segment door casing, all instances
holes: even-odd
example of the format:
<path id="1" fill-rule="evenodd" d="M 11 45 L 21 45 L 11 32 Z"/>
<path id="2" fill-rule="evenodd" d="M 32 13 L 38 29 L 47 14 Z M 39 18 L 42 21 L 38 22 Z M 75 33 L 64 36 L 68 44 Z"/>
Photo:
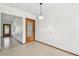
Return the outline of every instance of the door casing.
<path id="1" fill-rule="evenodd" d="M 11 24 L 3 24 L 3 37 L 10 37 L 11 35 Z M 9 26 L 9 34 L 5 34 L 5 26 Z"/>

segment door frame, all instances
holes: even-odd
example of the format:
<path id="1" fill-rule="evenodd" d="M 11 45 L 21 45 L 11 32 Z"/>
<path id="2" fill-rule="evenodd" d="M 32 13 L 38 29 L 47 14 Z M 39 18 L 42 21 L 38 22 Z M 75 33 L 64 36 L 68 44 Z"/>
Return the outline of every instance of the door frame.
<path id="1" fill-rule="evenodd" d="M 11 35 L 11 24 L 4 24 L 3 25 L 3 37 L 10 37 Z M 5 28 L 4 27 L 7 25 L 9 26 L 9 35 L 5 35 L 5 34 L 4 31 L 5 33 Z"/>
<path id="2" fill-rule="evenodd" d="M 27 39 L 27 21 L 30 20 L 34 22 L 33 26 L 34 32 L 34 40 L 32 41 L 35 41 L 35 20 L 28 18 L 26 18 L 26 44 L 28 42 Z"/>

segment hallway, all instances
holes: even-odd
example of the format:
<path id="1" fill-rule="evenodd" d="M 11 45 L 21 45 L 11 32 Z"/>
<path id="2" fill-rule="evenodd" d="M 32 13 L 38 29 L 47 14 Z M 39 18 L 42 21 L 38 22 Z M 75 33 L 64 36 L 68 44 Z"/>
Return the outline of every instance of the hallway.
<path id="1" fill-rule="evenodd" d="M 4 43 L 7 45 L 4 45 L 4 48 L 7 48 L 7 49 L 3 49 L 2 51 L 0 51 L 0 56 L 75 56 L 66 52 L 57 49 L 43 44 L 35 41 L 30 43 L 27 43 L 28 44 L 20 45 L 20 43 L 17 42 L 15 39 L 9 38 L 7 39 L 7 38 L 4 40 Z M 5 43 L 6 39 L 8 42 L 7 43 Z M 8 41 L 8 39 L 11 41 Z M 9 48 L 8 48 L 9 47 Z"/>

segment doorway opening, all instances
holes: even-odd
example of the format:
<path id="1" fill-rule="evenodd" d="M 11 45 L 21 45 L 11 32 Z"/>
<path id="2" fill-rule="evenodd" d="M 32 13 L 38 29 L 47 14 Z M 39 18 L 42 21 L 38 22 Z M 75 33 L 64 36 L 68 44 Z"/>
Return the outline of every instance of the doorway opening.
<path id="1" fill-rule="evenodd" d="M 10 37 L 11 35 L 11 24 L 3 24 L 3 37 Z"/>
<path id="2" fill-rule="evenodd" d="M 35 20 L 27 18 L 26 19 L 26 42 L 30 42 L 35 41 Z"/>

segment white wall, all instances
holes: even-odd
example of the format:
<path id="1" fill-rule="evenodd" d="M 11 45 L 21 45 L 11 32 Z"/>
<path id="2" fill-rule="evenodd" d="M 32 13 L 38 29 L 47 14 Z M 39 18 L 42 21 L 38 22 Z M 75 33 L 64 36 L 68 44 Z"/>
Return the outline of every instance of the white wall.
<path id="1" fill-rule="evenodd" d="M 0 15 L 0 50 L 1 48 L 1 13 Z"/>
<path id="2" fill-rule="evenodd" d="M 23 43 L 25 43 L 26 37 L 25 39 L 26 36 L 25 35 L 26 33 L 25 32 L 26 26 L 25 26 L 25 18 L 28 18 L 35 19 L 35 16 L 27 12 L 25 12 L 21 10 L 10 7 L 2 4 L 0 4 L 0 13 L 4 13 L 14 15 L 18 16 L 23 17 L 23 18 L 22 22 L 23 22 L 24 22 L 24 23 L 21 24 L 23 24 L 23 31 L 22 32 L 23 36 L 23 40 L 18 40 L 21 41 Z M 18 29 L 18 31 L 19 31 L 19 30 Z"/>
<path id="3" fill-rule="evenodd" d="M 18 39 L 16 40 L 20 40 L 18 41 L 23 42 L 23 18 L 22 17 L 18 17 L 13 20 L 12 28 L 13 28 L 12 32 L 12 36 L 16 38 Z"/>
<path id="4" fill-rule="evenodd" d="M 36 21 L 36 40 L 49 44 L 57 47 L 68 51 L 79 55 L 79 4 L 75 3 L 77 4 L 60 4 L 62 3 L 58 4 L 54 3 L 55 4 L 45 4 L 43 8 L 44 12 L 43 15 L 44 13 L 44 20 Z"/>

